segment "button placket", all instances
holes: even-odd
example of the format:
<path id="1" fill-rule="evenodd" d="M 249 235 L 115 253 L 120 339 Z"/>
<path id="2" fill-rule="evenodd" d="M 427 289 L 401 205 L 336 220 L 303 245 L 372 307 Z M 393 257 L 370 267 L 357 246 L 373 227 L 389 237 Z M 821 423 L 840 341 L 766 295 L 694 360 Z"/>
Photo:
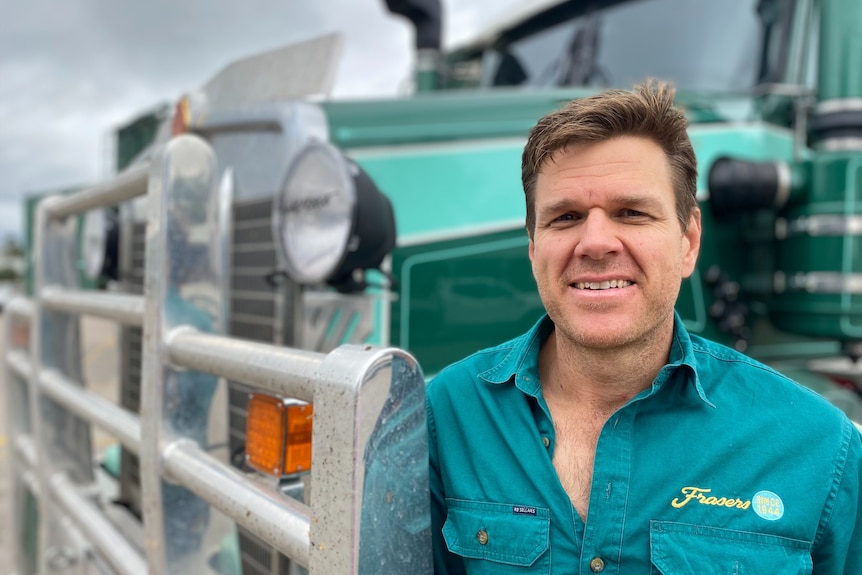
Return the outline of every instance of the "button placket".
<path id="1" fill-rule="evenodd" d="M 602 573 L 610 566 L 600 554 L 612 556 L 622 553 L 615 542 L 622 541 L 622 532 L 625 521 L 625 506 L 619 505 L 618 501 L 626 499 L 630 484 L 633 423 L 636 410 L 635 406 L 630 405 L 621 409 L 607 424 L 600 435 L 596 450 L 592 488 L 590 512 L 601 512 L 603 521 L 592 523 L 591 528 L 586 528 L 582 544 L 587 553 L 595 553 L 587 563 L 591 573 Z M 619 567 L 613 566 L 610 571 L 616 572 Z"/>

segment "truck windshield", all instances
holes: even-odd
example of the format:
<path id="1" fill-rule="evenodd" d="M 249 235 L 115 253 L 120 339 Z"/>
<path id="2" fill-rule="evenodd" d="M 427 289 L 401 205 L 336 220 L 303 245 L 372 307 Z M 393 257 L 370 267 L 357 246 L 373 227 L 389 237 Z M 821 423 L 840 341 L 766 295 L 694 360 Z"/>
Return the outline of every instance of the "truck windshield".
<path id="1" fill-rule="evenodd" d="M 634 0 L 585 11 L 562 22 L 556 21 L 537 32 L 509 41 L 505 37 L 483 57 L 482 86 L 517 85 L 535 87 L 562 86 L 628 87 L 649 77 L 672 81 L 680 89 L 697 91 L 724 92 L 748 91 L 760 81 L 771 80 L 781 63 L 790 2 L 779 0 Z"/>

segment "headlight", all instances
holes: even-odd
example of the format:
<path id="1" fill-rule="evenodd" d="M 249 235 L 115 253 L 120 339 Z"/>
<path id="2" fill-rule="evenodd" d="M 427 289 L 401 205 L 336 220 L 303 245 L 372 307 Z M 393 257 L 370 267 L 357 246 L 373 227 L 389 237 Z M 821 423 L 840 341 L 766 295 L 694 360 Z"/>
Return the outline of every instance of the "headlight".
<path id="1" fill-rule="evenodd" d="M 304 284 L 328 283 L 343 291 L 362 289 L 365 285 L 352 276 L 354 271 L 376 268 L 395 244 L 395 226 L 391 204 L 359 166 L 347 158 L 336 148 L 326 143 L 314 142 L 307 145 L 299 152 L 289 168 L 281 193 L 277 196 L 274 217 L 274 231 L 288 275 L 296 282 Z"/>
<path id="2" fill-rule="evenodd" d="M 118 226 L 115 214 L 107 210 L 101 209 L 90 210 L 84 217 L 81 243 L 83 271 L 86 277 L 92 280 L 97 280 L 105 278 L 117 279 Z"/>

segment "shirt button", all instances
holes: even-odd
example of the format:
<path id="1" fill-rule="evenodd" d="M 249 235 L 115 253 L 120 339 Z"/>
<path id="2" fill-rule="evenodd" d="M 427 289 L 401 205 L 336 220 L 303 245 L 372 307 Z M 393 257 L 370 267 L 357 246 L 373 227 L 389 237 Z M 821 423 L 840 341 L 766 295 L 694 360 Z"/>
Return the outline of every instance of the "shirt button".
<path id="1" fill-rule="evenodd" d="M 542 438 L 542 442 L 545 447 L 548 448 L 550 445 L 550 440 L 547 436 L 543 436 Z"/>
<path id="2" fill-rule="evenodd" d="M 482 529 L 482 530 L 478 531 L 476 537 L 478 541 L 481 545 L 486 545 L 488 542 L 488 538 L 489 540 L 488 534 L 486 530 Z"/>
<path id="3" fill-rule="evenodd" d="M 590 567 L 591 571 L 595 573 L 599 573 L 603 571 L 605 567 L 604 561 L 599 557 L 594 557 L 590 562 Z"/>

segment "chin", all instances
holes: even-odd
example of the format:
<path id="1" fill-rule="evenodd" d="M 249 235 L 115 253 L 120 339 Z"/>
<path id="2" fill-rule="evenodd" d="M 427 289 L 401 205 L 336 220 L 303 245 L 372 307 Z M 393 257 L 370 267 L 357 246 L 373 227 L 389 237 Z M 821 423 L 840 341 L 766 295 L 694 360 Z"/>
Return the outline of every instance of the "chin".
<path id="1" fill-rule="evenodd" d="M 576 345 L 589 348 L 608 349 L 629 343 L 633 331 L 629 324 L 621 325 L 599 319 L 589 321 L 589 325 L 556 324 L 558 332 Z"/>
<path id="2" fill-rule="evenodd" d="M 592 332 L 582 333 L 576 333 L 574 339 L 575 343 L 583 347 L 599 350 L 602 349 L 614 349 L 632 343 L 633 339 L 628 337 L 627 332 L 618 333 L 614 332 L 610 333 L 606 332 L 598 334 Z"/>

